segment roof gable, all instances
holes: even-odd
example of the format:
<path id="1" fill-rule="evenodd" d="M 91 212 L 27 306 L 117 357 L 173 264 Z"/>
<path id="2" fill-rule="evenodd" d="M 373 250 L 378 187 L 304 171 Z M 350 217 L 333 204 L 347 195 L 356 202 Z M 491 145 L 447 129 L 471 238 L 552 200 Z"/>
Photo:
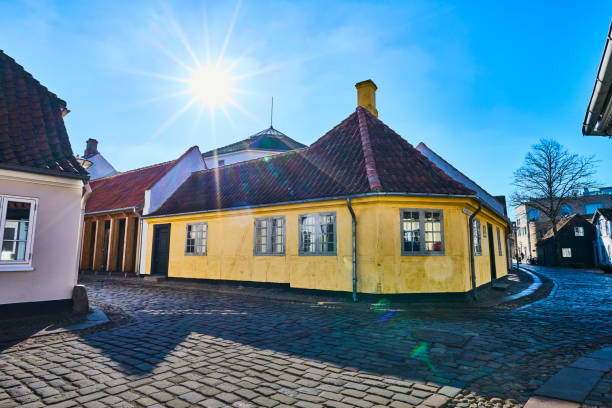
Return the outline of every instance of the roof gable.
<path id="1" fill-rule="evenodd" d="M 357 110 L 315 142 L 309 147 L 275 155 L 193 173 L 162 206 L 154 215 L 182 213 L 234 208 L 378 192 L 451 195 L 471 195 L 473 192 L 449 177 L 403 139 L 362 107 Z"/>
<path id="2" fill-rule="evenodd" d="M 203 153 L 203 157 L 210 157 L 247 150 L 253 150 L 274 151 L 283 152 L 302 148 L 306 146 L 292 139 L 281 132 L 275 129 L 271 127 L 255 134 L 246 139 L 242 140 L 220 148 L 211 150 Z"/>
<path id="3" fill-rule="evenodd" d="M 612 221 L 612 208 L 598 208 L 593 216 L 592 221 L 594 222 L 601 216 L 608 220 Z"/>
<path id="4" fill-rule="evenodd" d="M 86 178 L 88 174 L 77 161 L 73 154 L 62 116 L 67 104 L 42 85 L 18 63 L 0 50 L 0 162 L 2 167 L 28 171 L 40 171 L 56 175 Z"/>

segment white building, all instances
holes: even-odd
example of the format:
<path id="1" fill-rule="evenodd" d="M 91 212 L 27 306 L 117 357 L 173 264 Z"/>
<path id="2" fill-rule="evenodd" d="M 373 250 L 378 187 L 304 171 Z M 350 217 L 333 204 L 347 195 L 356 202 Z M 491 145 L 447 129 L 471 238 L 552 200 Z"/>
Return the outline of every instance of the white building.
<path id="1" fill-rule="evenodd" d="M 203 153 L 207 168 L 212 168 L 258 158 L 277 154 L 288 151 L 302 148 L 306 146 L 290 138 L 281 132 L 275 129 L 271 127 L 255 134 L 246 139 L 240 141 L 226 146 Z"/>
<path id="2" fill-rule="evenodd" d="M 595 248 L 596 264 L 605 264 L 612 265 L 612 208 L 605 209 L 598 209 L 592 218 L 592 222 L 596 229 Z"/>
<path id="3" fill-rule="evenodd" d="M 77 264 L 81 219 L 85 201 L 83 192 L 88 190 L 87 173 L 73 155 L 62 117 L 68 113 L 65 102 L 49 91 L 43 86 L 10 57 L 0 51 L 0 234 L 2 241 L 0 260 L 0 315 L 5 316 L 44 313 L 72 309 L 72 293 L 77 277 Z"/>

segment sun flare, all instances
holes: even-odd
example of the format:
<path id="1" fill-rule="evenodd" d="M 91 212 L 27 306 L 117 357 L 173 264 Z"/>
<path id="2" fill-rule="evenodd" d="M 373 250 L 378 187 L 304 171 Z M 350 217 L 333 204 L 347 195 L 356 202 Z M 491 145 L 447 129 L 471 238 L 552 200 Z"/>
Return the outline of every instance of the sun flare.
<path id="1" fill-rule="evenodd" d="M 222 107 L 231 100 L 231 95 L 233 91 L 233 84 L 234 80 L 228 72 L 214 65 L 205 65 L 194 71 L 189 81 L 189 90 L 197 100 L 204 106 L 211 108 Z"/>

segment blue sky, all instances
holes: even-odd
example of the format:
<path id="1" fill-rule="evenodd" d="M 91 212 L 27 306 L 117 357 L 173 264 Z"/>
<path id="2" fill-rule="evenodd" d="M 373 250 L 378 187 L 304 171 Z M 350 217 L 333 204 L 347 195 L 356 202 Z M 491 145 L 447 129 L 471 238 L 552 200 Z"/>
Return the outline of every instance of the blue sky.
<path id="1" fill-rule="evenodd" d="M 377 104 L 381 119 L 415 146 L 421 140 L 493 194 L 510 194 L 513 171 L 519 167 L 531 144 L 543 137 L 555 138 L 572 151 L 601 158 L 598 177 L 602 184 L 612 185 L 612 139 L 582 136 L 580 130 L 612 15 L 612 3 L 514 2 L 502 5 L 497 2 L 339 2 L 188 1 L 172 2 L 131 1 L 82 2 L 0 1 L 0 47 L 51 90 L 67 101 L 71 112 L 65 119 L 75 153 L 82 153 L 86 138 L 98 138 L 103 155 L 120 171 L 175 158 L 195 143 L 204 151 L 239 140 L 269 126 L 270 96 L 275 98 L 274 127 L 308 145 L 351 113 L 356 106 L 355 82 L 371 78 L 378 84 Z M 178 94 L 186 85 L 166 78 L 190 76 L 184 65 L 195 66 L 186 43 L 201 62 L 207 61 L 206 42 L 213 62 L 223 52 L 222 66 L 231 67 L 239 92 L 233 96 L 239 107 L 230 106 L 212 116 L 196 103 L 170 123 L 191 97 Z"/>

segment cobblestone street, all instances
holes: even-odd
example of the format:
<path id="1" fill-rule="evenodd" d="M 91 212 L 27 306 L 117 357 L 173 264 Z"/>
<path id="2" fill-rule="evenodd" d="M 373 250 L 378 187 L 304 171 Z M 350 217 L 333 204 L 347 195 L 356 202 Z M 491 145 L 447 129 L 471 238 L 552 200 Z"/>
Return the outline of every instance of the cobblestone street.
<path id="1" fill-rule="evenodd" d="M 365 305 L 292 303 L 247 296 L 239 297 L 221 293 L 111 281 L 86 281 L 91 301 L 123 310 L 130 318 L 114 324 L 79 333 L 46 336 L 5 346 L 0 353 L 0 407 L 49 405 L 98 407 L 159 406 L 254 407 L 293 406 L 304 407 L 443 406 L 521 406 L 547 378 L 586 353 L 612 343 L 612 276 L 566 269 L 534 268 L 558 285 L 548 298 L 518 309 L 412 305 L 396 311 L 368 310 Z M 612 407 L 611 383 L 609 378 L 598 385 L 589 403 Z"/>

